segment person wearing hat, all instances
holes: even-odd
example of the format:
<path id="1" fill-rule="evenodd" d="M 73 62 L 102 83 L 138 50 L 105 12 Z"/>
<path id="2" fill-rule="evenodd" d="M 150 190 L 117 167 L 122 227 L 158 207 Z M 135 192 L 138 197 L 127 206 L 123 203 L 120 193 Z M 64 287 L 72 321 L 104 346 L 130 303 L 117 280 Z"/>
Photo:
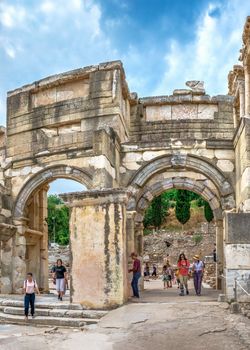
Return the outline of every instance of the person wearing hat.
<path id="1" fill-rule="evenodd" d="M 193 270 L 194 286 L 196 293 L 197 296 L 201 295 L 201 288 L 202 280 L 204 269 L 204 264 L 202 260 L 201 261 L 199 255 L 195 255 L 193 258 L 194 261 L 193 266 Z"/>

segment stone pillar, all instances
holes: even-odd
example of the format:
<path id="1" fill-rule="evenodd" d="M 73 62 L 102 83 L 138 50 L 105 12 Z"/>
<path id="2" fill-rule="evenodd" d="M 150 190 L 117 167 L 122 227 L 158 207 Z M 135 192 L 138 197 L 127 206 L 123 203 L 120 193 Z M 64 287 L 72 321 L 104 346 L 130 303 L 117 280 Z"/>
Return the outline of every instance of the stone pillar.
<path id="1" fill-rule="evenodd" d="M 234 127 L 236 128 L 238 125 L 238 121 L 236 108 L 234 105 L 233 109 L 233 113 Z"/>
<path id="2" fill-rule="evenodd" d="M 46 219 L 48 215 L 47 210 L 47 193 L 49 188 L 50 187 L 46 186 L 40 190 L 39 195 L 39 231 L 41 231 L 43 235 L 42 236 L 40 240 L 40 283 L 39 287 L 43 289 L 43 291 L 49 292 L 48 271 L 48 226 L 46 220 Z"/>
<path id="3" fill-rule="evenodd" d="M 126 216 L 126 223 L 127 241 L 127 249 L 128 259 L 130 255 L 130 254 L 135 251 L 135 227 L 134 220 L 135 212 L 133 211 L 127 211 Z"/>
<path id="4" fill-rule="evenodd" d="M 224 251 L 223 253 L 224 247 L 224 238 L 223 221 L 221 220 L 217 220 L 216 223 L 216 289 L 220 290 L 222 289 L 223 290 L 224 281 L 221 275 L 223 275 L 224 257 Z"/>
<path id="5" fill-rule="evenodd" d="M 16 232 L 16 226 L 1 223 L 0 226 L 0 293 L 5 294 L 9 294 L 13 292 L 12 283 L 12 276 L 13 266 L 12 262 L 13 258 L 13 238 Z"/>
<path id="6" fill-rule="evenodd" d="M 245 95 L 244 82 L 240 82 L 239 85 L 239 95 L 240 111 L 240 118 L 243 118 L 245 115 Z"/>
<path id="7" fill-rule="evenodd" d="M 250 213 L 225 213 L 224 220 L 225 235 L 224 254 L 224 274 L 226 278 L 225 292 L 228 299 L 234 298 L 234 289 L 235 277 L 243 288 L 250 294 L 249 282 L 250 280 L 250 237 L 249 233 L 250 221 Z M 238 301 L 244 301 L 247 296 L 239 286 L 237 289 Z"/>
<path id="8" fill-rule="evenodd" d="M 13 247 L 12 270 L 12 276 L 13 292 L 16 293 L 21 293 L 24 279 L 26 278 L 26 239 L 25 234 L 27 226 L 27 219 L 25 218 L 21 218 L 17 220 L 14 220 L 14 224 L 15 224 L 17 228 L 17 232 L 13 238 Z"/>
<path id="9" fill-rule="evenodd" d="M 127 243 L 127 259 L 129 268 L 132 268 L 133 264 L 133 261 L 131 257 L 131 253 L 135 251 L 136 251 L 135 244 L 136 246 L 135 237 L 135 223 L 134 219 L 135 215 L 136 212 L 132 211 L 127 211 L 126 216 L 127 216 L 126 223 Z M 128 287 L 127 292 L 128 296 L 131 295 L 131 289 L 132 273 L 128 273 Z"/>
<path id="10" fill-rule="evenodd" d="M 70 230 L 70 243 L 72 260 L 71 279 L 71 301 L 80 303 L 86 307 L 96 309 L 96 308 L 107 309 L 115 307 L 122 304 L 127 300 L 128 282 L 128 273 L 126 231 L 126 208 L 128 195 L 126 191 L 113 189 L 96 190 L 79 193 L 61 195 L 62 199 L 71 207 Z"/>
<path id="11" fill-rule="evenodd" d="M 246 66 L 244 68 L 245 86 L 245 115 L 248 116 L 250 115 L 250 67 Z"/>
<path id="12" fill-rule="evenodd" d="M 135 233 L 135 249 L 141 262 L 141 272 L 142 276 L 139 281 L 139 285 L 140 291 L 144 290 L 144 286 L 143 269 L 143 254 L 144 256 L 143 249 L 143 224 L 141 223 L 137 223 Z"/>

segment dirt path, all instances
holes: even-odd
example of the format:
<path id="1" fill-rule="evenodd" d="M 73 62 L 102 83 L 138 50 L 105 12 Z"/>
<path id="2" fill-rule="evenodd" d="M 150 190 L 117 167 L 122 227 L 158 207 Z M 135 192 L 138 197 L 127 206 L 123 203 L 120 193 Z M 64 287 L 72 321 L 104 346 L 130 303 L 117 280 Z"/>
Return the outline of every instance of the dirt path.
<path id="1" fill-rule="evenodd" d="M 213 350 L 243 350 L 250 349 L 250 320 L 240 315 L 230 314 L 226 304 L 217 302 L 215 293 L 211 290 L 204 290 L 204 296 L 199 298 L 192 295 L 179 298 L 177 288 L 164 291 L 159 281 L 150 283 L 139 302 L 133 302 L 111 312 L 101 320 L 98 326 L 90 327 L 85 331 L 73 330 L 65 330 L 61 329 L 51 333 L 44 333 L 45 329 L 29 327 L 0 326 L 0 350 L 24 350 L 57 349 L 66 350 L 70 349 L 77 350 L 123 350 L 127 349 L 140 350 Z"/>

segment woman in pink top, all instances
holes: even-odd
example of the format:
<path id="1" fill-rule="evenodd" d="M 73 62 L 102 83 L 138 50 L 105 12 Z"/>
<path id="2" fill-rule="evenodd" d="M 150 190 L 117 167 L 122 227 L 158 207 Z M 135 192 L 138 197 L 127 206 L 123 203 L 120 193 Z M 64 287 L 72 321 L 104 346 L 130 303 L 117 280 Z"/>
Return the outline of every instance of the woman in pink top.
<path id="1" fill-rule="evenodd" d="M 180 254 L 177 265 L 179 271 L 180 289 L 180 296 L 184 296 L 184 287 L 185 285 L 187 295 L 189 294 L 188 285 L 188 275 L 190 264 L 190 263 L 185 256 L 185 254 L 183 253 L 181 254 Z"/>
<path id="2" fill-rule="evenodd" d="M 27 278 L 24 282 L 23 289 L 24 295 L 25 293 L 24 302 L 25 309 L 24 311 L 25 315 L 25 319 L 28 320 L 29 306 L 30 304 L 31 308 L 31 312 L 32 318 L 34 318 L 35 306 L 35 291 L 39 294 L 40 294 L 37 283 L 36 282 L 33 278 L 33 277 L 32 273 L 27 273 Z"/>

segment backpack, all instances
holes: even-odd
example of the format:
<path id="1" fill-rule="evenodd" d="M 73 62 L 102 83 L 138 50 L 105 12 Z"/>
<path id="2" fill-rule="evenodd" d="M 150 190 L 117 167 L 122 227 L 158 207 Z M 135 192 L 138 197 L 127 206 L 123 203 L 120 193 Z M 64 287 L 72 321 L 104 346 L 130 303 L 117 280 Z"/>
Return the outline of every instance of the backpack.
<path id="1" fill-rule="evenodd" d="M 25 292 L 27 288 L 27 278 L 25 281 Z M 37 281 L 33 280 L 34 284 L 34 290 L 36 287 L 36 282 Z"/>

